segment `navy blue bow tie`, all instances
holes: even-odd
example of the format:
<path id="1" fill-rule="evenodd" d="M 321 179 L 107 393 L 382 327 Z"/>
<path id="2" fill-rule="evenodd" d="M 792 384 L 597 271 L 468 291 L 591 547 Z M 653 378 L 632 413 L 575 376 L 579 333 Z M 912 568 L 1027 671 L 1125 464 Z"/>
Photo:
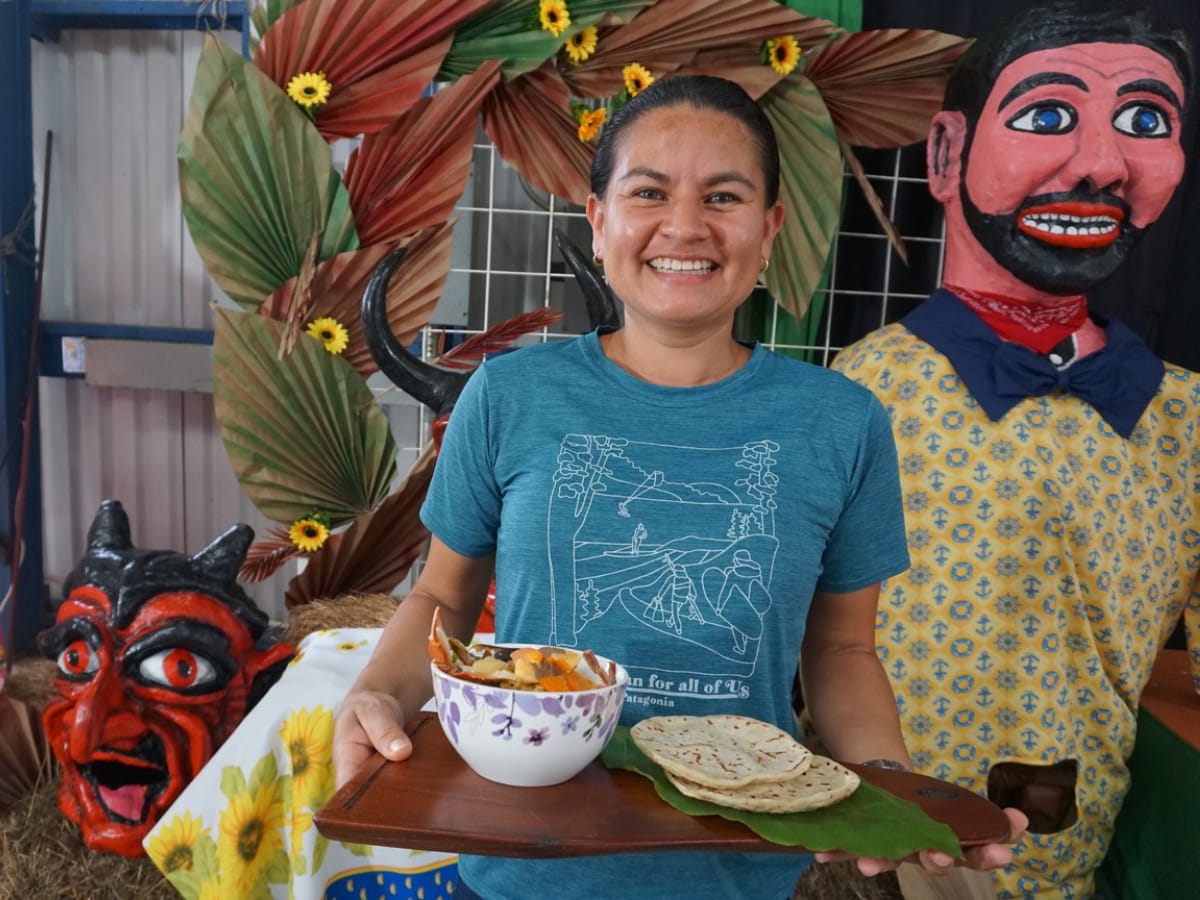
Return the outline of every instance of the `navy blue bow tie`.
<path id="1" fill-rule="evenodd" d="M 1003 342 L 995 349 L 992 361 L 995 393 L 1002 397 L 1018 400 L 1031 396 L 1041 396 L 1060 390 L 1073 394 L 1099 408 L 1121 390 L 1120 367 L 1116 365 L 1104 365 L 1101 357 L 1095 354 L 1085 357 L 1064 369 L 1058 369 L 1045 357 L 1017 344 Z"/>
<path id="2" fill-rule="evenodd" d="M 1017 344 L 1001 341 L 996 334 L 952 293 L 940 289 L 901 321 L 907 328 L 947 358 L 992 421 L 1000 421 L 1014 406 L 1027 397 L 1047 395 L 1059 390 L 1073 394 L 1091 405 L 1120 436 L 1129 437 L 1149 402 L 1158 391 L 1166 366 L 1133 332 L 1115 320 L 1106 323 L 1107 346 L 1081 358 L 1064 369 L 1058 369 L 1048 358 Z"/>

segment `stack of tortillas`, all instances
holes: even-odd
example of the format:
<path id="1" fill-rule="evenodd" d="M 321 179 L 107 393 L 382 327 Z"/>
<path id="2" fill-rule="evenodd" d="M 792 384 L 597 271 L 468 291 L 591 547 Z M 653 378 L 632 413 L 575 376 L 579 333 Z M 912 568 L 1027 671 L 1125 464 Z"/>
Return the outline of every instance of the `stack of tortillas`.
<path id="1" fill-rule="evenodd" d="M 709 716 L 668 716 L 648 718 L 634 725 L 629 733 L 645 755 L 662 767 L 669 780 L 686 796 L 738 809 L 757 812 L 788 813 L 824 808 L 850 796 L 859 785 L 859 776 L 831 759 L 814 754 L 782 729 L 760 720 L 734 715 Z"/>

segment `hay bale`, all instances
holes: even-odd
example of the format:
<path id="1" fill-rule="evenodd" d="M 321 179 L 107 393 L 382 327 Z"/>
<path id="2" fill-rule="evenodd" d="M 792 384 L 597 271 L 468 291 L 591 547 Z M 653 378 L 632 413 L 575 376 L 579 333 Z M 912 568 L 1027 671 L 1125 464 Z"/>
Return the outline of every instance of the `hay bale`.
<path id="1" fill-rule="evenodd" d="M 5 694 L 37 710 L 41 710 L 51 698 L 58 694 L 54 684 L 57 668 L 55 661 L 39 656 L 27 656 L 15 658 L 4 689 Z"/>
<path id="2" fill-rule="evenodd" d="M 372 593 L 368 594 L 348 594 L 330 599 L 317 600 L 293 607 L 289 610 L 287 628 L 283 639 L 296 645 L 307 635 L 317 631 L 338 628 L 367 628 L 382 627 L 387 624 L 402 598 L 390 594 Z"/>
<path id="3" fill-rule="evenodd" d="M 78 827 L 66 818 L 57 807 L 56 794 L 60 780 L 57 774 L 37 787 L 24 803 L 17 806 L 5 817 L 0 817 L 0 900 L 16 900 L 20 898 L 54 898 L 60 900 L 177 900 L 179 895 L 148 858 L 133 859 L 118 855 L 94 851 L 84 844 Z"/>

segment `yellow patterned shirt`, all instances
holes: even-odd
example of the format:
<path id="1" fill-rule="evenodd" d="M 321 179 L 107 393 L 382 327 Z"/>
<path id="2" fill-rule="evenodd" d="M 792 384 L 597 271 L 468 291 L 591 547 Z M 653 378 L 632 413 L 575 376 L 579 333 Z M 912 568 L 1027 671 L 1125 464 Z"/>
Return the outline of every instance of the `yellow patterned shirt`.
<path id="1" fill-rule="evenodd" d="M 875 392 L 891 415 L 902 474 L 911 569 L 884 584 L 877 622 L 878 649 L 897 696 L 908 745 L 917 769 L 987 794 L 987 773 L 997 762 L 1078 762 L 1076 825 L 1055 834 L 1029 835 L 1018 847 L 1015 863 L 996 875 L 1000 896 L 1080 898 L 1092 894 L 1093 874 L 1107 850 L 1130 777 L 1125 763 L 1134 747 L 1137 703 L 1157 653 L 1185 611 L 1193 645 L 1200 615 L 1200 375 L 1170 366 L 1128 439 L 1120 437 L 1087 402 L 1064 392 L 1022 399 L 998 421 L 991 421 L 946 358 L 899 323 L 880 329 L 844 351 L 832 366 Z M 1193 673 L 1200 673 L 1200 653 L 1192 647 Z"/>

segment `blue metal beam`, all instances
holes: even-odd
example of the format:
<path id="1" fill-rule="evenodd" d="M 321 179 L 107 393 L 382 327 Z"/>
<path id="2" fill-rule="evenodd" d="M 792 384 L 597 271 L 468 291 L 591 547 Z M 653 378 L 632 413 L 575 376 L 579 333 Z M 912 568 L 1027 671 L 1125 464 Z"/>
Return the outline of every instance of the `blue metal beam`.
<path id="1" fill-rule="evenodd" d="M 30 385 L 30 363 L 36 326 L 35 303 L 35 223 L 37 219 L 33 165 L 30 23 L 30 0 L 0 0 L 0 117 L 4 124 L 0 129 L 0 267 L 0 451 L 0 599 L 16 580 L 15 601 L 0 613 L 0 625 L 9 653 L 31 646 L 44 612 L 42 505 L 39 428 L 36 404 L 36 380 Z M 28 462 L 24 485 L 21 529 L 22 560 L 18 570 L 12 567 L 23 456 Z M 27 410 L 32 419 L 25 425 L 27 394 L 34 399 Z M 27 432 L 29 444 L 23 447 Z"/>
<path id="2" fill-rule="evenodd" d="M 212 30 L 221 29 L 242 31 L 242 53 L 248 56 L 250 4 L 244 0 L 207 3 L 161 0 L 146 2 L 139 0 L 31 0 L 31 35 L 43 41 L 57 41 L 63 29 L 196 30 Z"/>
<path id="3" fill-rule="evenodd" d="M 40 376 L 84 379 L 87 370 L 66 371 L 63 364 L 64 352 L 63 339 L 75 338 L 107 340 L 130 340 L 177 344 L 181 343 L 213 345 L 214 338 L 212 330 L 175 327 L 118 325 L 114 324 L 42 320 L 40 327 L 38 360 Z"/>

